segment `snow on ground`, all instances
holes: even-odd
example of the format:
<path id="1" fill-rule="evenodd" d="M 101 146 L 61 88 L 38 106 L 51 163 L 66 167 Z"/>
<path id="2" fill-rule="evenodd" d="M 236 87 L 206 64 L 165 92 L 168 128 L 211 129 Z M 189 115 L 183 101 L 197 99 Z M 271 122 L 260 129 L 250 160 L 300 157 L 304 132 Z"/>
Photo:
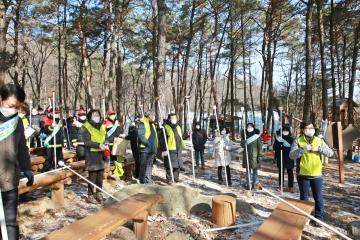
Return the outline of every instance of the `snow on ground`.
<path id="1" fill-rule="evenodd" d="M 48 233 L 98 210 L 102 206 L 86 203 L 85 198 L 87 191 L 86 184 L 82 182 L 73 182 L 71 186 L 66 186 L 65 192 L 66 202 L 64 208 L 57 209 L 53 207 L 50 198 L 49 190 L 38 190 L 27 195 L 28 201 L 19 205 L 19 222 L 21 235 L 27 236 L 21 239 L 39 239 L 47 235 Z M 240 160 L 233 161 L 231 165 L 231 172 L 233 184 L 230 188 L 217 183 L 217 170 L 213 160 L 207 160 L 205 169 L 196 169 L 196 180 L 193 182 L 190 156 L 185 154 L 185 172 L 181 173 L 179 185 L 183 185 L 194 189 L 202 194 L 210 196 L 223 193 L 232 193 L 240 200 L 248 203 L 254 208 L 255 214 L 251 215 L 239 213 L 236 224 L 262 222 L 276 206 L 279 201 L 261 191 L 254 190 L 250 192 L 244 189 L 245 177 L 245 170 L 241 166 Z M 360 220 L 360 164 L 346 163 L 345 168 L 346 184 L 338 184 L 337 162 L 333 159 L 324 169 L 324 196 L 326 211 L 325 221 L 347 235 L 348 223 L 355 220 Z M 183 215 L 168 217 L 161 215 L 154 216 L 149 218 L 150 239 L 165 239 L 170 233 L 181 232 L 185 234 L 187 239 L 248 239 L 259 225 L 244 227 L 239 229 L 205 233 L 203 230 L 216 227 L 211 222 L 211 212 L 204 212 L 198 215 L 187 216 Z M 276 191 L 277 185 L 277 166 L 271 161 L 263 161 L 259 177 L 263 186 L 279 195 L 281 193 Z M 304 230 L 303 239 L 339 239 L 335 234 L 324 228 L 317 228 L 307 225 Z M 162 161 L 157 161 L 153 168 L 154 184 L 165 185 L 165 174 Z M 113 193 L 119 190 L 124 182 L 112 182 L 105 184 L 105 188 Z M 299 198 L 296 180 L 294 181 L 295 193 L 283 193 L 282 197 Z M 105 239 L 118 239 L 115 233 Z M 287 182 L 285 176 L 285 187 Z"/>

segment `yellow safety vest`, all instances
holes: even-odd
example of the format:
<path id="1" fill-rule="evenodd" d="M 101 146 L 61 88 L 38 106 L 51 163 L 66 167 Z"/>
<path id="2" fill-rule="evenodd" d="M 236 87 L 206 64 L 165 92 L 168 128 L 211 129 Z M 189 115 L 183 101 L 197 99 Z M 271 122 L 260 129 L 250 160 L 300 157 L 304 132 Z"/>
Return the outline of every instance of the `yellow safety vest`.
<path id="1" fill-rule="evenodd" d="M 105 142 L 106 136 L 106 127 L 103 125 L 101 125 L 100 129 L 93 127 L 87 120 L 83 125 L 84 128 L 87 129 L 90 134 L 91 137 L 91 141 L 94 142 L 101 144 L 102 144 Z M 91 148 L 90 151 L 93 152 L 97 152 L 102 151 L 101 149 L 97 148 Z"/>
<path id="2" fill-rule="evenodd" d="M 176 142 L 175 135 L 173 131 L 172 127 L 167 124 L 166 123 L 165 127 L 168 137 L 167 141 L 169 150 L 176 150 Z M 182 136 L 182 132 L 181 127 L 177 125 L 177 127 L 176 128 L 181 141 L 181 146 L 183 150 L 185 149 L 185 145 Z"/>
<path id="3" fill-rule="evenodd" d="M 158 139 L 156 129 L 153 123 L 152 125 L 147 117 L 144 117 L 142 120 L 143 123 L 145 128 L 145 138 L 148 140 L 151 134 L 151 126 L 153 129 L 155 134 L 156 142 L 156 146 L 158 146 Z M 144 144 L 140 144 L 140 148 L 145 148 L 146 146 Z"/>
<path id="4" fill-rule="evenodd" d="M 27 116 L 25 116 L 21 118 L 24 128 L 25 129 L 29 126 L 29 122 L 27 118 L 25 117 Z"/>
<path id="5" fill-rule="evenodd" d="M 315 152 L 305 151 L 301 157 L 300 160 L 300 170 L 299 174 L 303 176 L 321 176 L 322 174 L 322 165 L 321 156 L 319 152 Z M 302 148 L 309 144 L 313 146 L 314 147 L 320 147 L 322 144 L 322 140 L 319 138 L 315 136 L 311 144 L 307 142 L 307 141 L 304 135 L 302 135 L 297 139 L 300 148 Z"/>

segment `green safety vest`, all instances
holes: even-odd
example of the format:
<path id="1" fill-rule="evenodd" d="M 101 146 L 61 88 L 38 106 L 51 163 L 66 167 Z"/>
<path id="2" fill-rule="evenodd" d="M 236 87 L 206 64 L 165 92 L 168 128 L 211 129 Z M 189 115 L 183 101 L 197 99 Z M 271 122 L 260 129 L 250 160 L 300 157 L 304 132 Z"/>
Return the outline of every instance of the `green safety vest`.
<path id="1" fill-rule="evenodd" d="M 173 131 L 172 127 L 167 124 L 166 123 L 165 128 L 168 136 L 167 141 L 168 147 L 169 149 L 167 150 L 176 150 L 176 142 L 175 135 Z M 183 150 L 185 149 L 185 145 L 182 136 L 182 132 L 181 127 L 177 125 L 177 127 L 176 128 L 181 141 L 181 146 Z"/>
<path id="2" fill-rule="evenodd" d="M 106 136 L 106 127 L 103 125 L 102 124 L 100 129 L 93 127 L 87 120 L 83 125 L 84 128 L 87 129 L 90 134 L 91 137 L 91 141 L 94 142 L 101 144 L 102 144 L 105 142 Z M 97 148 L 91 148 L 90 151 L 93 152 L 97 152 L 102 151 L 101 149 Z"/>
<path id="3" fill-rule="evenodd" d="M 156 142 L 156 146 L 158 146 L 158 139 L 156 129 L 153 123 L 152 125 L 147 117 L 144 117 L 142 120 L 143 123 L 145 128 L 145 138 L 148 140 L 151 134 L 151 126 L 153 129 L 155 134 Z M 140 148 L 145 148 L 146 146 L 144 144 L 140 144 Z"/>
<path id="4" fill-rule="evenodd" d="M 321 176 L 322 174 L 322 165 L 321 156 L 319 152 L 315 152 L 305 151 L 301 157 L 300 160 L 300 173 L 298 173 L 302 176 Z M 301 135 L 297 140 L 300 148 L 302 148 L 309 144 L 306 139 L 305 136 Z M 311 144 L 314 147 L 320 147 L 322 144 L 322 140 L 319 138 L 315 136 Z"/>

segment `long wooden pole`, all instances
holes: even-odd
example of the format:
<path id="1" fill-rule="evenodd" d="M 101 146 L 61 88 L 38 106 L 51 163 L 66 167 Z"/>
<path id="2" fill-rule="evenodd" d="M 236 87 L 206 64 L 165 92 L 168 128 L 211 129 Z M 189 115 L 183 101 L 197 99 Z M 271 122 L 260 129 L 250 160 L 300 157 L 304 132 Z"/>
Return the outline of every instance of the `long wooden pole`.
<path id="1" fill-rule="evenodd" d="M 339 173 L 339 182 L 343 184 L 345 183 L 344 165 L 343 145 L 343 139 L 342 126 L 341 122 L 337 122 L 337 127 L 338 149 L 339 161 L 338 159 Z"/>
<path id="2" fill-rule="evenodd" d="M 55 167 L 54 167 L 56 170 L 57 166 L 57 161 L 56 146 L 56 133 L 53 138 L 55 139 L 53 139 L 54 147 L 54 161 Z M 55 93 L 53 90 L 53 97 L 52 95 L 53 99 L 52 107 L 53 109 L 53 123 L 56 124 L 55 117 Z M 55 127 L 54 126 L 53 131 L 55 131 Z"/>
<path id="3" fill-rule="evenodd" d="M 281 170 L 281 175 L 280 173 L 281 182 L 280 186 L 281 194 L 283 194 L 284 178 L 283 160 L 283 142 L 282 127 L 282 115 L 283 108 L 281 107 L 279 107 L 280 117 L 279 115 L 280 127 L 280 137 L 282 141 L 280 144 L 281 150 L 280 148 L 280 152 Z"/>
<path id="4" fill-rule="evenodd" d="M 247 146 L 246 128 L 246 123 L 245 116 L 246 118 L 244 111 L 244 107 L 241 107 L 242 117 L 242 121 L 243 129 L 244 139 L 245 153 L 247 165 L 246 169 L 247 171 L 247 175 L 249 187 L 250 192 L 251 190 L 250 173 L 250 169 L 249 162 Z"/>
<path id="5" fill-rule="evenodd" d="M 192 143 L 193 143 L 192 138 L 192 134 L 190 134 L 191 150 L 192 167 L 193 179 L 194 184 L 195 182 L 195 168 L 194 153 L 194 149 Z M 186 96 L 185 99 L 186 97 L 187 111 L 187 116 L 189 128 L 190 131 L 191 129 L 192 124 L 190 122 L 190 105 L 189 101 L 190 96 Z"/>

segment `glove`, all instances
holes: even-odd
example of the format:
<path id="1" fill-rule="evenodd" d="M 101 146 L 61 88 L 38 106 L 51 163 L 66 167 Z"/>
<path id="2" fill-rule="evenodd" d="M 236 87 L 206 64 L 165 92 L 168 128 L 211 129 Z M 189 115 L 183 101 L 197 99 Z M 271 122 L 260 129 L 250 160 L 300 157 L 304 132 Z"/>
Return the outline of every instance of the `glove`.
<path id="1" fill-rule="evenodd" d="M 163 159 L 164 157 L 168 156 L 168 152 L 167 151 L 163 151 L 162 154 Z"/>
<path id="2" fill-rule="evenodd" d="M 46 139 L 47 135 L 44 133 L 40 133 L 39 136 L 40 139 L 42 140 Z"/>
<path id="3" fill-rule="evenodd" d="M 25 177 L 28 179 L 27 186 L 32 186 L 34 181 L 34 176 L 31 170 L 27 170 L 23 172 Z"/>
<path id="4" fill-rule="evenodd" d="M 306 151 L 312 151 L 313 149 L 314 148 L 310 145 L 306 145 L 306 147 L 305 145 L 303 149 Z"/>
<path id="5" fill-rule="evenodd" d="M 315 152 L 319 152 L 319 147 L 312 147 L 312 151 Z"/>
<path id="6" fill-rule="evenodd" d="M 62 167 L 65 166 L 64 160 L 63 162 L 61 159 L 58 163 L 58 166 Z"/>
<path id="7" fill-rule="evenodd" d="M 106 149 L 106 145 L 104 144 L 100 144 L 99 147 L 101 150 L 105 150 Z"/>

